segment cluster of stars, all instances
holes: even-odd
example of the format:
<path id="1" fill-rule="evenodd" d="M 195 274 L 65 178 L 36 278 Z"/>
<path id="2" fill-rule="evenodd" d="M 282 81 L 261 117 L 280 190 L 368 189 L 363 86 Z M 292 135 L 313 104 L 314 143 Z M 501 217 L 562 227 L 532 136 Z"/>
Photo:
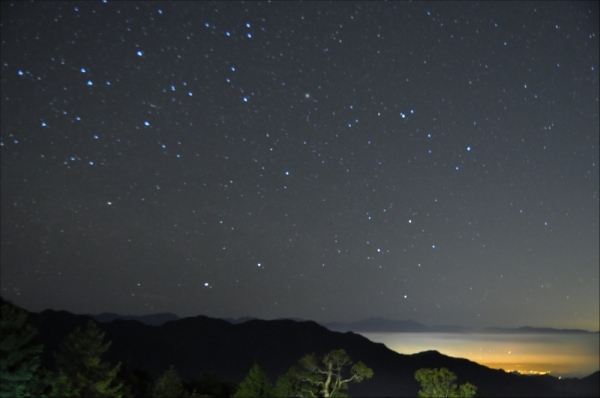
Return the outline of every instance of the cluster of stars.
<path id="1" fill-rule="evenodd" d="M 566 320 L 573 311 L 562 298 L 584 305 L 596 291 L 592 263 L 597 265 L 598 149 L 597 38 L 587 13 L 570 5 L 535 6 L 526 4 L 513 11 L 489 4 L 484 15 L 474 5 L 388 4 L 306 4 L 301 14 L 282 4 L 144 4 L 105 2 L 75 7 L 64 3 L 54 7 L 11 3 L 3 45 L 2 139 L 3 205 L 12 210 L 3 215 L 3 295 L 30 286 L 19 269 L 22 265 L 47 285 L 67 289 L 71 277 L 95 282 L 99 298 L 103 290 L 127 297 L 120 312 L 141 312 L 150 307 L 186 314 L 323 317 L 340 320 L 374 315 L 401 318 L 409 313 L 450 323 L 494 322 L 494 314 L 484 315 L 489 301 L 511 304 L 526 297 L 538 306 L 539 274 L 557 281 L 552 304 Z M 40 289 L 32 294 L 34 305 L 61 300 L 55 293 Z M 438 303 L 448 301 L 455 311 L 446 313 Z M 499 269 L 510 281 L 498 285 Z M 25 17 L 37 21 L 24 28 Z M 37 38 L 50 31 L 43 43 Z M 37 248 L 42 239 L 47 250 Z"/>

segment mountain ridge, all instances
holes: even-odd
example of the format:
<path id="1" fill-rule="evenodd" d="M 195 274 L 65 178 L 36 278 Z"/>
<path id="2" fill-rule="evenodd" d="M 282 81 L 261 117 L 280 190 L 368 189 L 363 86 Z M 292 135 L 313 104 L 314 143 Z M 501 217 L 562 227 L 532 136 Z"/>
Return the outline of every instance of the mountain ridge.
<path id="1" fill-rule="evenodd" d="M 374 370 L 374 378 L 359 384 L 352 384 L 347 392 L 353 396 L 416 396 L 419 388 L 413 373 L 420 368 L 446 367 L 457 375 L 459 383 L 470 382 L 476 385 L 484 396 L 596 396 L 598 392 L 597 384 L 598 372 L 582 379 L 559 380 L 553 377 L 521 376 L 486 367 L 466 359 L 449 357 L 436 351 L 428 351 L 411 355 L 399 354 L 356 333 L 331 331 L 313 321 L 277 320 L 270 321 L 255 319 L 236 324 L 200 315 L 167 322 L 159 326 L 147 325 L 138 320 L 118 319 L 99 324 L 100 329 L 106 333 L 105 339 L 112 342 L 105 359 L 115 363 L 119 361 L 149 372 L 155 378 L 173 364 L 184 381 L 203 372 L 214 372 L 223 378 L 237 382 L 243 378 L 254 363 L 259 363 L 273 382 L 306 354 L 313 352 L 322 355 L 334 349 L 344 349 L 354 361 L 361 361 Z M 43 361 L 46 366 L 53 367 L 55 352 L 64 338 L 77 327 L 83 327 L 93 317 L 60 311 L 47 310 L 38 314 L 29 313 L 30 321 L 40 332 L 39 337 L 44 346 Z"/>
<path id="2" fill-rule="evenodd" d="M 409 319 L 403 320 L 392 320 L 381 317 L 372 317 L 353 322 L 315 322 L 333 331 L 374 332 L 399 332 L 450 333 L 524 333 L 565 333 L 569 334 L 594 333 L 600 333 L 600 331 L 590 331 L 582 329 L 567 329 L 559 328 L 523 326 L 515 328 L 493 327 L 476 328 L 457 325 L 438 325 L 428 326 Z M 103 313 L 96 315 L 82 314 L 93 318 L 97 321 L 103 323 L 118 319 L 139 321 L 147 325 L 159 326 L 173 320 L 186 319 L 172 313 L 161 313 L 138 316 L 120 315 L 113 313 Z M 214 318 L 224 320 L 232 324 L 239 324 L 254 320 L 263 320 L 257 317 L 246 316 L 237 318 Z M 302 318 L 288 317 L 273 319 L 274 320 L 293 320 L 297 322 L 308 321 Z"/>
<path id="3" fill-rule="evenodd" d="M 83 315 L 89 316 L 102 323 L 109 322 L 117 319 L 130 320 L 135 320 L 143 323 L 148 325 L 159 326 L 169 321 L 183 319 L 175 314 L 171 313 L 161 313 L 151 314 L 139 316 L 123 316 L 118 314 L 112 313 L 102 313 L 97 315 L 85 314 Z"/>

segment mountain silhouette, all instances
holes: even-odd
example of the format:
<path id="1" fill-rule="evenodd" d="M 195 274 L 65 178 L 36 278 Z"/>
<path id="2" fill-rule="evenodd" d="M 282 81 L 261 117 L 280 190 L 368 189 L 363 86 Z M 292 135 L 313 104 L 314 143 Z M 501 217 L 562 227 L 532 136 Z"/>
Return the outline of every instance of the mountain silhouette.
<path id="1" fill-rule="evenodd" d="M 372 332 L 372 333 L 379 332 L 435 332 L 439 333 L 444 332 L 450 333 L 461 332 L 468 332 L 473 329 L 454 325 L 442 326 L 427 326 L 411 320 L 391 320 L 379 317 L 373 317 L 355 322 L 345 323 L 334 322 L 328 323 L 322 323 L 322 325 L 333 331 L 337 331 Z"/>
<path id="2" fill-rule="evenodd" d="M 362 336 L 351 332 L 334 332 L 312 321 L 275 320 L 269 321 L 253 319 L 235 325 L 225 320 L 198 316 L 165 322 L 160 326 L 147 325 L 137 320 L 118 319 L 99 324 L 99 328 L 106 333 L 105 339 L 113 342 L 104 358 L 114 363 L 119 361 L 149 372 L 155 378 L 173 365 L 184 380 L 197 376 L 203 372 L 213 372 L 225 379 L 240 383 L 254 363 L 259 363 L 273 382 L 307 353 L 322 355 L 335 349 L 344 349 L 354 361 L 361 361 L 374 370 L 373 378 L 358 384 L 351 384 L 348 393 L 352 396 L 390 397 L 417 396 L 419 386 L 413 375 L 418 369 L 445 367 L 456 374 L 458 383 L 471 382 L 485 397 L 530 397 L 599 396 L 598 372 L 583 379 L 559 379 L 549 376 L 522 376 L 488 368 L 466 359 L 449 357 L 436 351 L 429 351 L 411 355 L 398 354 L 379 343 L 374 343 Z M 39 338 L 44 345 L 43 364 L 50 367 L 54 365 L 54 353 L 63 339 L 77 327 L 84 328 L 91 317 L 71 314 L 65 311 L 46 310 L 39 314 L 29 313 L 31 324 L 39 330 Z"/>
<path id="3" fill-rule="evenodd" d="M 87 315 L 93 317 L 96 321 L 104 323 L 106 322 L 110 322 L 117 319 L 128 320 L 134 320 L 139 321 L 147 325 L 159 326 L 169 321 L 182 319 L 180 317 L 174 314 L 170 313 L 164 313 L 154 314 L 139 316 L 122 316 L 117 314 L 111 313 L 104 313 L 97 315 Z"/>
<path id="4" fill-rule="evenodd" d="M 523 326 L 525 327 L 513 328 L 503 328 L 495 327 L 485 328 L 484 331 L 489 332 L 495 333 L 516 334 L 514 333 L 522 334 L 526 333 L 539 334 L 588 334 L 593 333 L 598 334 L 598 331 L 594 332 L 585 330 L 577 329 L 558 329 L 543 327 L 535 327 Z"/>
<path id="5" fill-rule="evenodd" d="M 435 333 L 469 333 L 476 332 L 483 333 L 516 334 L 533 333 L 542 334 L 576 334 L 599 333 L 578 329 L 558 329 L 543 327 L 531 327 L 527 326 L 516 328 L 489 327 L 478 330 L 473 328 L 456 325 L 441 325 L 427 326 L 411 320 L 391 320 L 379 317 L 372 317 L 359 321 L 346 323 L 332 322 L 319 324 L 333 331 L 345 332 L 349 331 L 358 332 L 412 332 Z M 98 315 L 84 314 L 102 323 L 109 322 L 119 319 L 124 320 L 136 320 L 148 325 L 159 326 L 169 321 L 182 319 L 173 313 L 163 313 L 138 316 L 125 316 L 112 313 L 103 313 Z M 237 324 L 260 319 L 255 317 L 247 316 L 238 318 L 219 318 L 233 324 Z M 299 318 L 280 318 L 276 320 L 293 320 L 297 322 L 302 322 L 307 320 Z"/>
<path id="6" fill-rule="evenodd" d="M 533 333 L 540 334 L 578 334 L 599 333 L 578 329 L 558 329 L 543 327 L 531 327 L 527 326 L 516 328 L 512 328 L 490 327 L 478 330 L 473 328 L 454 325 L 441 325 L 429 326 L 418 323 L 411 320 L 391 320 L 379 317 L 374 317 L 354 322 L 345 323 L 333 322 L 320 324 L 331 330 L 344 332 L 348 331 L 359 332 L 382 333 L 394 332 L 398 333 L 407 332 L 420 333 L 468 333 L 477 332 L 482 333 L 515 334 Z"/>

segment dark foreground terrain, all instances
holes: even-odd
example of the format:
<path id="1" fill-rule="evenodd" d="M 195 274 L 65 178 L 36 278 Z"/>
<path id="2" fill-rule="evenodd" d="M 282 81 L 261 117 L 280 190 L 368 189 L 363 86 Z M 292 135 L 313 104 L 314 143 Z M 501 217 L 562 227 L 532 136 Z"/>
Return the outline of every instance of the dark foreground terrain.
<path id="1" fill-rule="evenodd" d="M 254 320 L 236 324 L 203 316 L 168 321 L 160 326 L 147 325 L 136 320 L 116 319 L 98 324 L 112 344 L 104 359 L 113 362 L 121 361 L 129 366 L 147 371 L 155 378 L 173 365 L 184 380 L 204 372 L 213 372 L 225 379 L 240 383 L 254 363 L 258 363 L 274 382 L 303 356 L 312 352 L 321 355 L 335 349 L 344 349 L 353 360 L 363 362 L 375 372 L 373 378 L 358 384 L 352 384 L 347 392 L 352 396 L 392 397 L 417 396 L 419 386 L 414 377 L 415 371 L 422 368 L 447 368 L 458 376 L 458 384 L 469 382 L 477 386 L 480 393 L 486 397 L 582 397 L 598 397 L 600 393 L 598 372 L 582 379 L 559 379 L 549 376 L 522 376 L 488 368 L 465 359 L 449 357 L 432 350 L 412 355 L 402 355 L 352 332 L 333 332 L 311 321 L 276 320 L 272 321 Z M 38 314 L 30 313 L 30 323 L 40 331 L 40 340 L 44 344 L 43 363 L 49 367 L 54 366 L 54 353 L 64 338 L 78 326 L 83 329 L 91 317 L 48 310 Z"/>

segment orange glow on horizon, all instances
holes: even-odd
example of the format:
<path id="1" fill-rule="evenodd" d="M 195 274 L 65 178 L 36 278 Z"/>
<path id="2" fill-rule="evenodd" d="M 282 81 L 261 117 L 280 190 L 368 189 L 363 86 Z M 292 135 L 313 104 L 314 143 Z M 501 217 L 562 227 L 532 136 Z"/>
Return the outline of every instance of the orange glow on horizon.
<path id="1" fill-rule="evenodd" d="M 381 342 L 394 351 L 404 354 L 412 354 L 429 350 L 436 350 L 445 355 L 467 359 L 493 369 L 502 369 L 508 372 L 515 371 L 521 374 L 550 374 L 557 377 L 583 377 L 597 371 L 599 367 L 598 335 L 554 335 L 532 334 L 450 333 L 360 333 L 372 341 Z"/>

